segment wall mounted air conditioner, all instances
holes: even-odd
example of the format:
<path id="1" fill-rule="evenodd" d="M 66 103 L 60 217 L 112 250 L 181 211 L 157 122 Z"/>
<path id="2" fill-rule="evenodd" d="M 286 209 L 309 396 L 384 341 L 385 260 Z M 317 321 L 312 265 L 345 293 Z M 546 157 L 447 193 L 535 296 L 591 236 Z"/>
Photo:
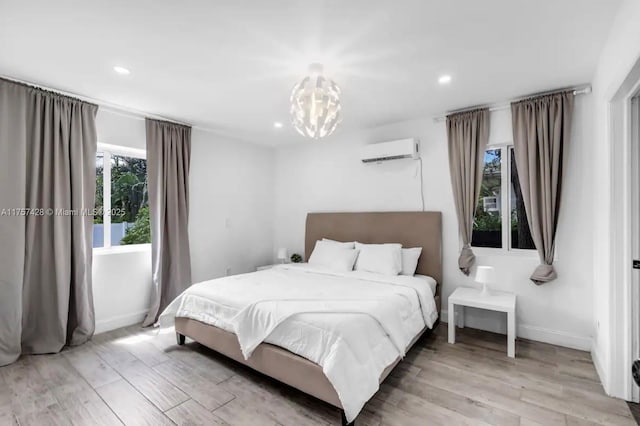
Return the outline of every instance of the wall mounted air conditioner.
<path id="1" fill-rule="evenodd" d="M 419 158 L 419 140 L 415 138 L 407 138 L 409 139 L 393 140 L 393 141 L 377 143 L 366 145 L 362 148 L 361 157 L 361 161 L 364 163 L 380 162 L 399 159 L 415 159 Z"/>

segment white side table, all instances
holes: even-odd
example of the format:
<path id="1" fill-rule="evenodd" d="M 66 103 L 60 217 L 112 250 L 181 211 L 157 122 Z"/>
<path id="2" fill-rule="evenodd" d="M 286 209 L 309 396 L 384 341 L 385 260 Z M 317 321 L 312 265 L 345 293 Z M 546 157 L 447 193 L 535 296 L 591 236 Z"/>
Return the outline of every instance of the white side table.
<path id="1" fill-rule="evenodd" d="M 516 295 L 512 293 L 496 291 L 491 291 L 489 296 L 485 296 L 481 295 L 481 290 L 473 288 L 459 287 L 449 296 L 448 303 L 448 343 L 455 344 L 455 309 L 456 305 L 461 308 L 459 314 L 460 322 L 460 328 L 464 327 L 464 307 L 471 307 L 507 313 L 507 330 L 508 348 L 507 352 L 509 357 L 515 357 L 516 311 Z"/>
<path id="2" fill-rule="evenodd" d="M 256 272 L 257 271 L 267 270 L 279 265 L 281 264 L 272 264 L 270 265 L 259 266 L 256 268 Z"/>

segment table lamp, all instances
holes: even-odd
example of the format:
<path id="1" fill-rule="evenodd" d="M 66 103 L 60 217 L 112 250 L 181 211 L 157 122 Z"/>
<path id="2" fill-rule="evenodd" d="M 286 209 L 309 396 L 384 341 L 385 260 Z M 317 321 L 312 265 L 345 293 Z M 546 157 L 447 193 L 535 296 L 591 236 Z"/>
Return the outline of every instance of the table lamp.
<path id="1" fill-rule="evenodd" d="M 277 259 L 280 260 L 284 265 L 286 258 L 287 260 L 287 249 L 285 248 L 279 248 L 277 252 Z"/>
<path id="2" fill-rule="evenodd" d="M 489 296 L 490 292 L 487 284 L 491 284 L 495 282 L 495 271 L 493 267 L 489 266 L 478 266 L 475 277 L 475 281 L 482 284 L 482 288 L 481 295 L 484 296 Z"/>

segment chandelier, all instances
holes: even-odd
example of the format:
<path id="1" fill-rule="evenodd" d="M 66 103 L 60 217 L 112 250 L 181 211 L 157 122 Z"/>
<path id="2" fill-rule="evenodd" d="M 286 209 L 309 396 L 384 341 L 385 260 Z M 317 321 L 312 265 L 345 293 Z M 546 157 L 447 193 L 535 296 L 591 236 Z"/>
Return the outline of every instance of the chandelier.
<path id="1" fill-rule="evenodd" d="M 331 135 L 341 120 L 340 89 L 334 82 L 323 75 L 323 65 L 315 63 L 309 66 L 309 75 L 293 87 L 290 99 L 291 107 L 290 111 L 293 125 L 298 132 L 304 136 L 319 139 Z"/>

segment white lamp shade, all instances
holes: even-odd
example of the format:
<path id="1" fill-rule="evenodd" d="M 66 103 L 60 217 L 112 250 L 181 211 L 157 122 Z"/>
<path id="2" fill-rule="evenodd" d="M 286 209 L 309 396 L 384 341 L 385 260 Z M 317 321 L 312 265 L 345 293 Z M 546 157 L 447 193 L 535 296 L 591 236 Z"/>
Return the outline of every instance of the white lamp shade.
<path id="1" fill-rule="evenodd" d="M 277 259 L 282 260 L 286 259 L 287 257 L 287 249 L 285 248 L 279 248 L 277 252 Z"/>
<path id="2" fill-rule="evenodd" d="M 475 279 L 476 282 L 484 284 L 490 284 L 495 282 L 495 271 L 493 267 L 489 266 L 478 266 L 477 269 Z"/>
<path id="3" fill-rule="evenodd" d="M 321 64 L 315 63 L 310 66 L 308 76 L 294 86 L 290 98 L 290 110 L 293 126 L 301 135 L 318 139 L 328 136 L 335 130 L 341 119 L 340 88 L 330 79 L 323 75 L 323 68 Z"/>

